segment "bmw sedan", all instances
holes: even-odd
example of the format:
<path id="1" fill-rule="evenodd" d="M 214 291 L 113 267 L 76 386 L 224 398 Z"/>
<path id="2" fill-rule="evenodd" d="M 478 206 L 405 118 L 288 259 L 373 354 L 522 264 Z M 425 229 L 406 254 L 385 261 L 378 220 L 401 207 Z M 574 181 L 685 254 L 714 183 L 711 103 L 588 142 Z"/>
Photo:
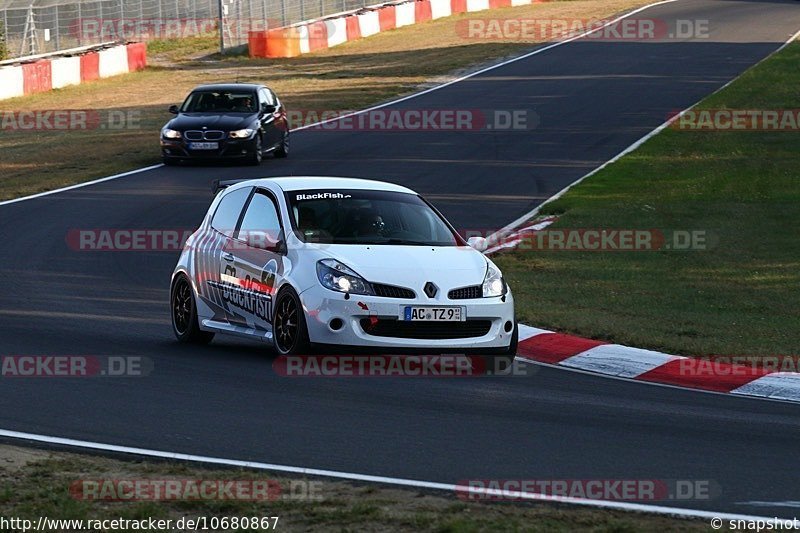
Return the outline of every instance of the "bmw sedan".
<path id="1" fill-rule="evenodd" d="M 186 342 L 209 342 L 217 332 L 238 335 L 269 342 L 279 354 L 302 354 L 319 347 L 345 346 L 371 349 L 448 350 L 504 356 L 516 353 L 518 335 L 512 295 L 499 269 L 491 260 L 465 242 L 436 209 L 414 191 L 395 184 L 350 178 L 312 177 L 277 177 L 237 182 L 218 192 L 198 230 L 188 239 L 171 280 L 172 327 L 178 340 Z"/>
<path id="2" fill-rule="evenodd" d="M 233 159 L 242 160 L 255 165 L 260 164 L 264 155 L 271 154 L 279 158 L 287 157 L 289 149 L 289 130 L 285 109 L 273 91 L 262 85 L 244 84 L 201 85 L 191 92 L 181 106 L 171 106 L 169 111 L 177 116 L 168 122 L 161 130 L 160 140 L 163 162 L 168 165 L 185 160 Z"/>

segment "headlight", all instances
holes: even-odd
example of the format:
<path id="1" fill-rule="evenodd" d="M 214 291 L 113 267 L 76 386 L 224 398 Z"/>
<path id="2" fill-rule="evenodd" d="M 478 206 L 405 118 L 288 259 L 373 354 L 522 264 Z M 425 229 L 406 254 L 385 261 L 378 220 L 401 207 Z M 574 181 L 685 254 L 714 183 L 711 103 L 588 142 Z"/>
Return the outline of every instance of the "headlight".
<path id="1" fill-rule="evenodd" d="M 334 291 L 352 294 L 374 295 L 371 285 L 351 269 L 345 265 L 333 259 L 325 259 L 317 262 L 317 272 L 320 283 L 325 287 Z"/>
<path id="2" fill-rule="evenodd" d="M 240 129 L 242 130 L 231 131 L 229 134 L 230 138 L 240 139 L 243 138 L 248 138 L 252 135 L 255 130 L 253 129 Z"/>
<path id="3" fill-rule="evenodd" d="M 496 297 L 504 295 L 506 292 L 506 285 L 501 273 L 497 268 L 490 264 L 489 264 L 485 278 L 482 285 L 482 293 L 483 297 Z"/>
<path id="4" fill-rule="evenodd" d="M 162 135 L 164 138 L 173 139 L 180 139 L 182 136 L 180 132 L 179 131 L 167 128 L 162 129 Z"/>

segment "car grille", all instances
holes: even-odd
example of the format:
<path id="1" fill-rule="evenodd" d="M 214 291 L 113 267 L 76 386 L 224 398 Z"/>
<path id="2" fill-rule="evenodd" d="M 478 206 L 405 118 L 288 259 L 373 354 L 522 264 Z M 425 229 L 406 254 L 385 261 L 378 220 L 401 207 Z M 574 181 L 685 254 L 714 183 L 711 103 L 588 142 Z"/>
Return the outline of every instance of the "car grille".
<path id="1" fill-rule="evenodd" d="M 375 293 L 377 296 L 389 298 L 393 298 L 414 299 L 416 296 L 413 290 L 405 288 L 382 284 L 377 284 L 373 283 L 372 285 Z"/>
<path id="2" fill-rule="evenodd" d="M 476 285 L 477 286 L 472 286 L 455 289 L 449 291 L 448 296 L 449 299 L 457 300 L 462 299 L 470 299 L 481 298 L 483 293 L 482 290 L 482 286 Z"/>
<path id="3" fill-rule="evenodd" d="M 365 318 L 360 321 L 362 328 L 366 334 L 374 336 L 414 339 L 452 339 L 482 337 L 488 333 L 491 327 L 491 320 L 468 320 L 460 322 L 421 322 L 403 321 L 395 319 L 379 319 L 373 323 L 373 319 Z"/>
<path id="4" fill-rule="evenodd" d="M 225 132 L 217 130 L 202 131 L 198 130 L 189 130 L 184 133 L 185 138 L 190 141 L 202 141 L 200 140 L 216 141 L 221 140 L 225 138 Z"/>

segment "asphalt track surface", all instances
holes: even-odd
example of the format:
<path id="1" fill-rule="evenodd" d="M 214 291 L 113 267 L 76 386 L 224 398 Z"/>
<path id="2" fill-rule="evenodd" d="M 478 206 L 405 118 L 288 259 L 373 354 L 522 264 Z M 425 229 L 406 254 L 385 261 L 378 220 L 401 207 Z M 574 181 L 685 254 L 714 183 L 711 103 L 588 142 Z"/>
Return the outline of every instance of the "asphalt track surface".
<path id="1" fill-rule="evenodd" d="M 527 109 L 539 116 L 538 128 L 524 132 L 450 132 L 302 131 L 293 136 L 292 156 L 286 161 L 266 160 L 260 168 L 232 167 L 161 168 L 85 188 L 0 207 L 0 332 L 0 354 L 140 355 L 151 359 L 154 369 L 148 377 L 121 379 L 0 379 L 0 428 L 127 446 L 446 483 L 475 478 L 526 479 L 712 479 L 722 492 L 711 500 L 655 502 L 660 505 L 762 515 L 794 516 L 800 493 L 795 458 L 800 445 L 800 411 L 793 405 L 687 391 L 602 378 L 538 366 L 530 377 L 458 379 L 295 379 L 277 377 L 272 370 L 273 358 L 262 345 L 220 336 L 208 348 L 186 348 L 173 341 L 168 319 L 168 281 L 177 253 L 98 253 L 73 251 L 66 245 L 66 231 L 77 228 L 184 228 L 197 226 L 210 201 L 209 184 L 212 179 L 285 174 L 345 175 L 381 178 L 402 183 L 425 193 L 461 228 L 497 228 L 513 220 L 662 123 L 669 113 L 695 103 L 777 48 L 800 27 L 800 4 L 792 1 L 684 0 L 648 9 L 637 18 L 710 20 L 710 38 L 637 42 L 575 41 L 396 105 L 406 109 Z"/>

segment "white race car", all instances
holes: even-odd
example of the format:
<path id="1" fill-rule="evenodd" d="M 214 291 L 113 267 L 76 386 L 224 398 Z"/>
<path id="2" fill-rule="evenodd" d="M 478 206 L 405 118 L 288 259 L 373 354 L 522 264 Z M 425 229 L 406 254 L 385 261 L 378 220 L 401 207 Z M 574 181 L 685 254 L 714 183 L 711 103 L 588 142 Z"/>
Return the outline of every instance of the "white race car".
<path id="1" fill-rule="evenodd" d="M 382 351 L 388 350 L 477 352 L 488 355 L 513 355 L 516 351 L 518 334 L 512 295 L 496 265 L 464 240 L 437 210 L 412 190 L 390 183 L 349 178 L 315 177 L 277 177 L 237 182 L 219 191 L 198 230 L 188 239 L 172 277 L 170 294 L 174 334 L 181 342 L 209 342 L 217 332 L 260 339 L 273 344 L 278 354 L 303 354 L 315 349 L 349 346 Z"/>

